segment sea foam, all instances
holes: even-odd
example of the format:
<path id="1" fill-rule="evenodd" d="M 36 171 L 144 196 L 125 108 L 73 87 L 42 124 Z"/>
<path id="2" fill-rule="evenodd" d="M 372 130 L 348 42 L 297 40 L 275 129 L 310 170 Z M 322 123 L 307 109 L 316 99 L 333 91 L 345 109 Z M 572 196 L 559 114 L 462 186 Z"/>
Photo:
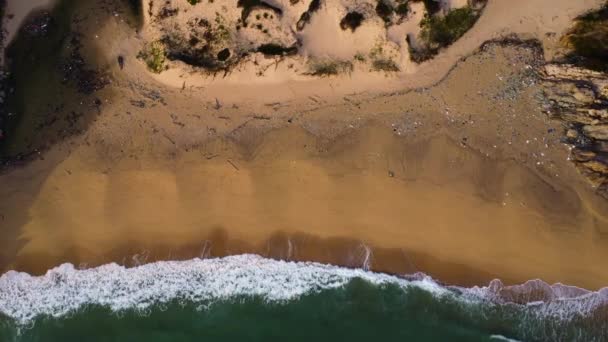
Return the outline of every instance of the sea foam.
<path id="1" fill-rule="evenodd" d="M 484 307 L 509 307 L 514 309 L 515 314 L 540 319 L 546 318 L 565 322 L 604 311 L 608 306 L 608 288 L 595 292 L 559 284 L 549 285 L 537 279 L 518 286 L 505 286 L 497 279 L 485 287 L 462 288 L 440 285 L 427 276 L 419 274 L 415 277 L 406 278 L 358 269 L 353 269 L 310 262 L 290 262 L 268 259 L 255 255 L 240 255 L 213 259 L 195 259 L 184 261 L 162 261 L 131 268 L 127 268 L 113 263 L 90 269 L 76 269 L 72 264 L 65 264 L 50 270 L 44 276 L 32 276 L 26 273 L 10 271 L 0 277 L 0 313 L 11 318 L 18 324 L 27 325 L 40 316 L 62 317 L 89 305 L 100 305 L 118 312 L 129 309 L 146 310 L 153 305 L 177 301 L 206 304 L 242 296 L 256 296 L 270 302 L 285 302 L 297 299 L 304 295 L 345 286 L 354 279 L 361 279 L 375 285 L 395 285 L 405 289 L 417 288 L 431 293 L 438 298 L 447 297 L 466 306 L 477 303 Z"/>
<path id="2" fill-rule="evenodd" d="M 450 292 L 428 278 L 410 281 L 395 276 L 308 262 L 288 262 L 269 259 L 254 255 L 242 255 L 213 259 L 194 259 L 186 261 L 162 261 L 131 268 L 127 268 L 113 263 L 94 268 L 79 270 L 69 263 L 50 270 L 43 276 L 32 276 L 26 273 L 11 271 L 0 277 L 0 312 L 14 319 L 17 323 L 26 324 L 43 315 L 57 317 L 63 316 L 91 304 L 106 306 L 115 311 L 130 309 L 146 309 L 152 305 L 165 303 L 175 300 L 181 300 L 193 303 L 204 303 L 241 296 L 257 296 L 271 302 L 290 301 L 306 294 L 344 286 L 353 279 L 359 278 L 376 285 L 395 284 L 405 287 L 416 286 L 440 295 Z"/>

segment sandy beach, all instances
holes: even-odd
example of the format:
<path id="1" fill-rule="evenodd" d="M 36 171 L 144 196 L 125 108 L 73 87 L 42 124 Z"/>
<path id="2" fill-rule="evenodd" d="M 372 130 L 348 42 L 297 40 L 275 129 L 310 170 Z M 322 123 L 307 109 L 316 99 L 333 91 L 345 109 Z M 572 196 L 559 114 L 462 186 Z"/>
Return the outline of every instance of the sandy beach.
<path id="1" fill-rule="evenodd" d="M 476 25 L 459 40 L 427 63 L 404 65 L 396 76 L 356 69 L 351 75 L 315 78 L 278 70 L 256 79 L 248 70 L 222 78 L 192 73 L 186 68 L 174 68 L 159 74 L 150 73 L 136 56 L 151 32 L 134 28 L 124 8 L 99 3 L 79 5 L 104 8 L 106 16 L 85 16 L 72 25 L 82 34 L 82 56 L 109 76 L 108 85 L 92 94 L 77 94 L 59 81 L 47 97 L 38 97 L 26 107 L 32 113 L 54 113 L 61 119 L 33 135 L 25 127 L 8 149 L 15 154 L 25 151 L 24 146 L 37 147 L 33 160 L 8 167 L 0 175 L 0 271 L 14 269 L 39 274 L 66 261 L 84 268 L 114 262 L 131 266 L 152 261 L 253 253 L 278 259 L 321 262 L 399 274 L 423 272 L 447 284 L 484 285 L 496 277 L 509 285 L 535 278 L 593 289 L 608 285 L 608 273 L 600 261 L 608 258 L 608 204 L 570 162 L 570 147 L 562 143 L 562 124 L 548 115 L 542 106 L 543 86 L 537 73 L 558 49 L 558 39 L 575 16 L 601 5 L 602 1 L 490 0 Z M 79 118 L 75 124 L 66 118 L 71 113 Z M 123 68 L 116 61 L 117 55 L 124 59 Z"/>

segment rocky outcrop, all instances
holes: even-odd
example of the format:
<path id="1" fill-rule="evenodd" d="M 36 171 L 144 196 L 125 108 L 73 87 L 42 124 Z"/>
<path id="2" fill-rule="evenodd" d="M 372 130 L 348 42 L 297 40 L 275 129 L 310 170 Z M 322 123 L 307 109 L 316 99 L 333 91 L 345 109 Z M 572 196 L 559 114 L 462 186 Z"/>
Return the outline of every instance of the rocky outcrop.
<path id="1" fill-rule="evenodd" d="M 608 198 L 608 74 L 568 64 L 547 64 L 544 69 L 545 86 L 544 90 L 548 105 L 547 112 L 565 123 L 564 142 L 573 146 L 571 158 L 578 168 L 597 189 L 599 193 Z"/>

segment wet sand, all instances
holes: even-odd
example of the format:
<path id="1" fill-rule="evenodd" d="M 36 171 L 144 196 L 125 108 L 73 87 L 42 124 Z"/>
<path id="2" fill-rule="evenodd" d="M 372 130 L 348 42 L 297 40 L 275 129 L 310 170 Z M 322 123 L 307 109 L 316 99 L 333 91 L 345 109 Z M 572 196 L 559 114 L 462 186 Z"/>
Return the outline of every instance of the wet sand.
<path id="1" fill-rule="evenodd" d="M 102 57 L 100 63 L 113 78 L 112 85 L 94 95 L 67 99 L 62 111 L 83 113 L 88 125 L 79 135 L 60 140 L 33 161 L 0 174 L 0 268 L 40 273 L 65 261 L 85 267 L 111 262 L 133 265 L 154 260 L 205 257 L 252 252 L 288 260 L 311 260 L 402 274 L 425 272 L 446 283 L 463 285 L 484 284 L 497 277 L 509 285 L 536 278 L 594 289 L 608 285 L 608 273 L 599 261 L 608 257 L 608 207 L 568 160 L 569 149 L 560 142 L 562 125 L 549 119 L 539 103 L 542 89 L 532 71 L 544 59 L 539 49 L 522 44 L 493 43 L 458 63 L 445 79 L 433 86 L 384 95 L 332 93 L 319 88 L 319 97 L 312 93 L 276 102 L 266 98 L 234 100 L 211 100 L 216 93 L 200 89 L 167 87 L 146 74 L 138 61 L 127 57 L 125 71 Z M 99 45 L 116 39 L 104 50 L 109 54 L 128 53 L 125 26 L 116 19 L 99 31 Z M 47 107 L 43 101 L 31 111 Z M 329 79 L 327 88 L 337 81 Z"/>
<path id="2" fill-rule="evenodd" d="M 0 210 L 3 216 L 3 267 L 38 273 L 65 261 L 88 267 L 113 261 L 131 265 L 152 260 L 213 256 L 251 252 L 291 260 L 312 260 L 398 273 L 426 272 L 444 282 L 463 285 L 484 284 L 495 277 L 512 284 L 535 278 L 596 289 L 608 283 L 608 274 L 598 261 L 608 257 L 606 205 L 583 180 L 568 160 L 568 149 L 559 142 L 558 123 L 551 122 L 536 103 L 537 84 L 516 91 L 517 101 L 499 98 L 506 89 L 495 73 L 518 82 L 537 55 L 532 48 L 494 44 L 461 63 L 440 85 L 426 90 L 320 106 L 316 104 L 296 117 L 292 106 L 260 113 L 218 117 L 232 112 L 219 110 L 203 119 L 190 110 L 201 104 L 191 97 L 180 117 L 171 116 L 168 108 L 183 102 L 189 93 L 168 93 L 167 106 L 157 105 L 135 113 L 127 97 L 118 97 L 104 105 L 102 113 L 85 134 L 56 145 L 42 159 L 1 176 L 3 185 Z"/>

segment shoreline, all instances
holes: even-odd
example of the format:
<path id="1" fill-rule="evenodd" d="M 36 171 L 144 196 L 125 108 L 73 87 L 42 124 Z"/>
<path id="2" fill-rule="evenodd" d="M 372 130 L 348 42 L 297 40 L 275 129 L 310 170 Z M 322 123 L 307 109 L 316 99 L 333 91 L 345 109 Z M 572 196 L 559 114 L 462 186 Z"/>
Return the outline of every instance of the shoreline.
<path id="1" fill-rule="evenodd" d="M 119 322 L 132 333 L 132 322 L 140 322 L 186 311 L 186 317 L 214 315 L 219 309 L 224 313 L 227 308 L 244 305 L 255 308 L 263 307 L 284 310 L 315 298 L 323 298 L 323 304 L 310 305 L 312 312 L 327 311 L 327 305 L 337 305 L 343 312 L 346 295 L 349 305 L 360 302 L 362 296 L 369 304 L 380 306 L 380 313 L 373 310 L 373 315 L 385 314 L 387 306 L 400 308 L 391 316 L 401 324 L 412 316 L 427 315 L 435 321 L 451 321 L 456 312 L 461 318 L 458 330 L 462 331 L 462 326 L 491 340 L 513 338 L 520 340 L 536 339 L 551 340 L 553 336 L 571 336 L 587 340 L 605 336 L 605 310 L 608 303 L 608 288 L 593 292 L 561 284 L 549 285 L 537 280 L 514 286 L 504 286 L 498 279 L 487 286 L 468 288 L 441 285 L 423 274 L 405 278 L 357 269 L 351 269 L 316 263 L 299 263 L 271 260 L 255 255 L 237 255 L 219 259 L 195 259 L 184 261 L 165 261 L 127 269 L 115 264 L 89 269 L 78 269 L 68 263 L 53 269 L 43 276 L 35 277 L 23 273 L 11 272 L 0 277 L 0 288 L 7 291 L 0 295 L 0 335 L 25 339 L 43 330 L 46 336 L 56 336 L 74 323 L 82 324 L 82 320 L 94 322 L 95 327 L 115 327 Z M 286 337 L 293 336 L 293 328 L 286 332 Z M 91 335 L 91 328 L 79 334 Z M 302 319 L 298 318 L 294 323 L 301 326 Z M 440 336 L 455 336 L 451 331 Z M 509 322 L 497 327 L 495 322 Z M 352 315 L 348 315 L 348 324 L 353 321 Z M 38 299 L 41 295 L 46 299 L 41 303 Z M 307 328 L 318 326 L 306 323 Z M 247 316 L 251 316 L 251 309 L 246 311 Z M 116 329 L 108 329 L 115 334 Z"/>

